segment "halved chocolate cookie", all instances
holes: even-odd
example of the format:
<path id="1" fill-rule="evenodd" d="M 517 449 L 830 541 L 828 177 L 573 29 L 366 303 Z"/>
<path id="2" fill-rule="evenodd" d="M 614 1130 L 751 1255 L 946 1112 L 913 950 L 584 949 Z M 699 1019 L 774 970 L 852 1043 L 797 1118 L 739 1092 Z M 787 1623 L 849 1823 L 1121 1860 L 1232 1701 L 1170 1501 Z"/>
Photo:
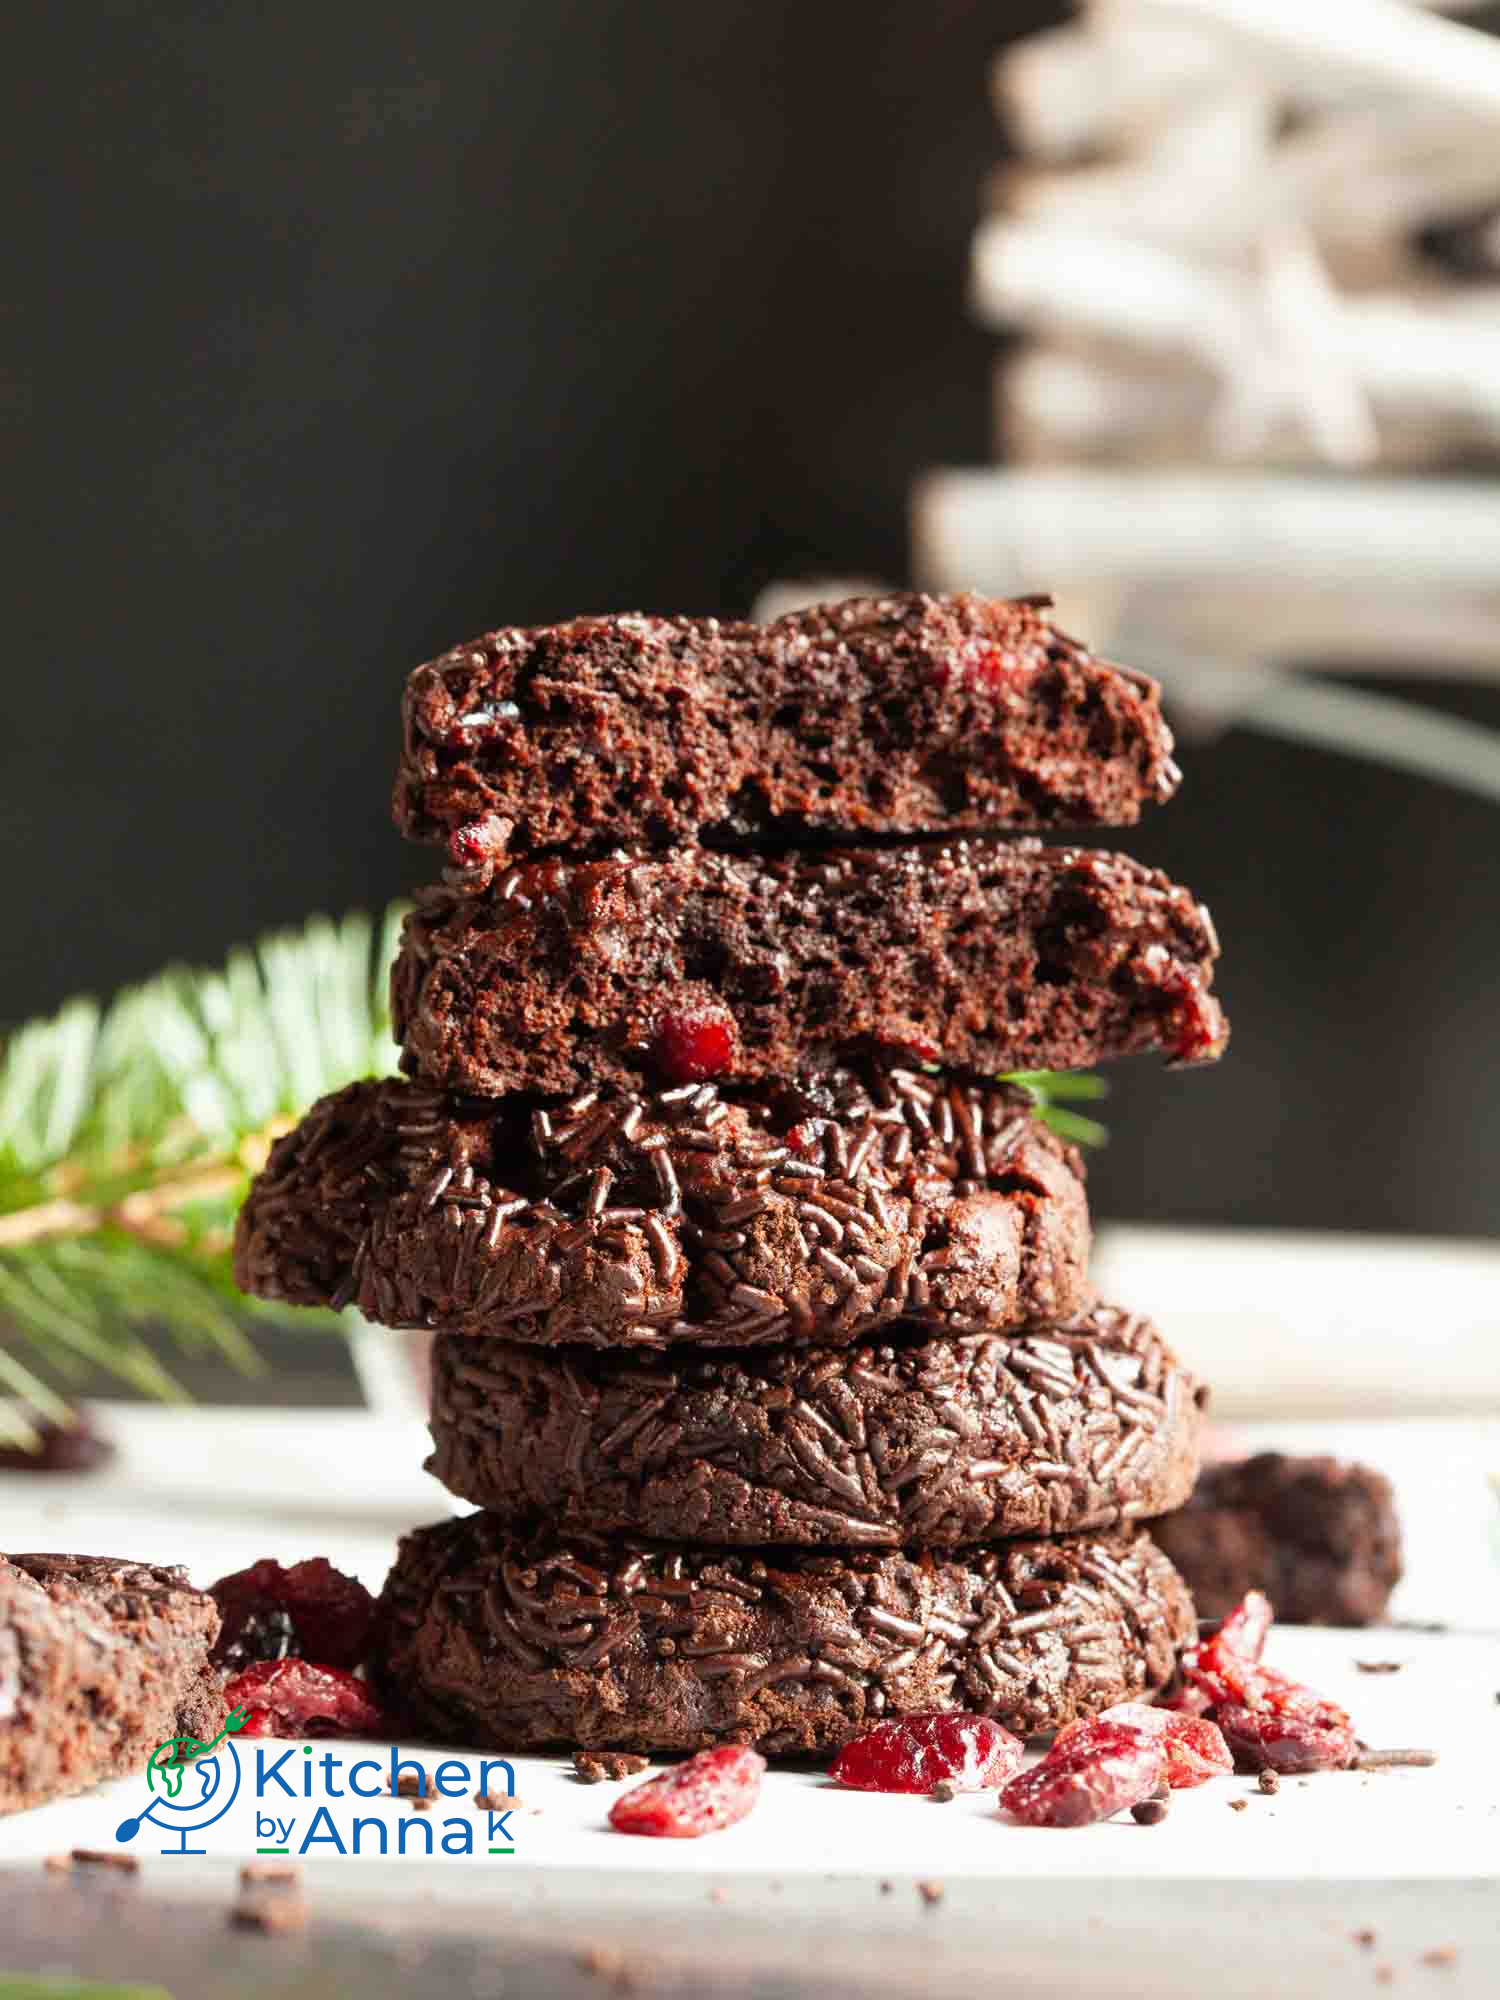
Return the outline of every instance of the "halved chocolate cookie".
<path id="1" fill-rule="evenodd" d="M 547 1521 L 563 1533 L 629 1531 L 705 1545 L 955 1546 L 1005 1537 L 1095 1530 L 1165 1513 L 1186 1501 L 1196 1474 L 1203 1392 L 1146 1320 L 1100 1305 L 1064 1325 L 934 1339 L 901 1324 L 841 1349 L 771 1347 L 740 1354 L 679 1349 L 652 1358 L 441 1336 L 434 1347 L 429 1470 L 457 1495 L 514 1522 Z"/>
<path id="2" fill-rule="evenodd" d="M 482 894 L 430 888 L 407 919 L 392 979 L 393 1011 L 405 1069 L 438 1087 L 495 1094 L 710 1080 L 752 1087 L 869 1051 L 887 1063 L 922 1061 L 979 1074 L 1083 1066 L 1153 1048 L 1179 1064 L 1214 1060 L 1227 1042 L 1227 1023 L 1210 989 L 1218 945 L 1207 913 L 1188 891 L 1127 856 L 1020 841 L 752 857 L 695 850 L 654 859 L 538 862 L 509 869 Z"/>
<path id="3" fill-rule="evenodd" d="M 235 1273 L 245 1291 L 302 1305 L 356 1305 L 379 1323 L 532 1342 L 660 1347 L 679 1342 L 737 1346 L 792 1341 L 845 1345 L 869 1328 L 902 1318 L 956 1329 L 1003 1327 L 1068 1315 L 1085 1303 L 1089 1230 L 1080 1157 L 1046 1128 L 1021 1090 L 880 1070 L 836 1073 L 731 1099 L 709 1083 L 652 1093 L 608 1089 L 565 1101 L 453 1099 L 400 1080 L 359 1083 L 321 1101 L 275 1146 L 238 1219 Z"/>
<path id="4" fill-rule="evenodd" d="M 514 1541 L 495 1517 L 477 1514 L 408 1534 L 384 1588 L 370 1673 L 388 1703 L 435 1739 L 512 1750 L 552 1744 L 671 1753 L 737 1739 L 774 1754 L 835 1749 L 879 1717 L 954 1708 L 992 1716 L 1023 1735 L 1039 1734 L 1123 1700 L 1149 1697 L 1165 1685 L 1197 1625 L 1186 1586 L 1143 1532 L 1019 1541 L 945 1554 L 683 1551 L 624 1540 Z"/>
<path id="5" fill-rule="evenodd" d="M 551 847 L 583 852 L 743 841 L 792 844 L 818 834 L 851 837 L 995 827 L 1122 825 L 1173 793 L 1179 778 L 1155 682 L 1096 658 L 1052 625 L 1045 601 L 899 595 L 811 607 L 765 625 L 629 615 L 577 619 L 554 627 L 492 631 L 412 673 L 403 702 L 404 744 L 393 803 L 398 826 L 413 839 L 445 842 L 461 866 Z"/>

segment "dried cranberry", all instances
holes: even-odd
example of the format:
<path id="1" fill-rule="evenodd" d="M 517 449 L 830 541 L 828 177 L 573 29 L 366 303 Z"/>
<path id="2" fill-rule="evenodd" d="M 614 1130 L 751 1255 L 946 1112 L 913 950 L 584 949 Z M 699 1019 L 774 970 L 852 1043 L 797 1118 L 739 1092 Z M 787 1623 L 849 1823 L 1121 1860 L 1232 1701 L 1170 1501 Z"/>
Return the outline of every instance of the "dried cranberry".
<path id="1" fill-rule="evenodd" d="M 356 1735 L 382 1734 L 385 1722 L 365 1683 L 339 1668 L 315 1664 L 302 1658 L 255 1664 L 229 1679 L 223 1692 L 231 1710 L 244 1708 L 245 1720 L 241 1734 L 248 1737 Z"/>
<path id="2" fill-rule="evenodd" d="M 924 1793 L 945 1779 L 963 1791 L 999 1788 L 1019 1769 L 1025 1751 L 1021 1740 L 992 1719 L 968 1713 L 931 1712 L 883 1721 L 839 1750 L 828 1774 L 843 1785 L 859 1790 L 896 1793 Z"/>
<path id="3" fill-rule="evenodd" d="M 678 1766 L 629 1790 L 616 1800 L 609 1814 L 610 1825 L 619 1832 L 666 1838 L 694 1838 L 729 1826 L 744 1818 L 756 1805 L 767 1760 L 744 1745 L 724 1745 L 699 1753 Z"/>
<path id="4" fill-rule="evenodd" d="M 1106 1819 L 1149 1798 L 1166 1781 L 1163 1745 L 1134 1729 L 1095 1722 L 1069 1744 L 1055 1744 L 1039 1764 L 1015 1778 L 1000 1792 L 1000 1806 L 1026 1825 L 1073 1828 Z"/>
<path id="5" fill-rule="evenodd" d="M 1262 1658 L 1274 1616 L 1272 1604 L 1262 1591 L 1252 1590 L 1245 1595 L 1237 1606 L 1221 1622 L 1210 1642 L 1220 1649 L 1232 1651 L 1242 1658 L 1258 1661 Z"/>
<path id="6" fill-rule="evenodd" d="M 251 1661 L 285 1657 L 289 1653 L 348 1670 L 363 1658 L 375 1609 L 374 1599 L 362 1584 L 319 1556 L 286 1568 L 271 1559 L 262 1559 L 245 1570 L 224 1577 L 210 1587 L 223 1621 L 212 1656 L 219 1663 L 235 1668 Z"/>
<path id="7" fill-rule="evenodd" d="M 1160 1746 L 1164 1758 L 1166 1782 L 1173 1789 L 1190 1788 L 1233 1771 L 1233 1759 L 1222 1734 L 1214 1723 L 1203 1718 L 1141 1703 L 1122 1703 L 1109 1708 L 1096 1717 L 1068 1725 L 1055 1739 L 1054 1750 L 1091 1740 L 1099 1731 L 1128 1728 Z"/>
<path id="8" fill-rule="evenodd" d="M 1215 1713 L 1238 1767 L 1250 1771 L 1271 1770 L 1283 1775 L 1349 1767 L 1358 1752 L 1358 1742 L 1349 1719 L 1332 1703 L 1321 1703 L 1321 1713 L 1256 1709 L 1236 1704 L 1222 1704 Z"/>
<path id="9" fill-rule="evenodd" d="M 668 1012 L 659 1019 L 651 1049 L 652 1062 L 663 1078 L 673 1085 L 703 1082 L 733 1069 L 737 1048 L 737 1033 L 734 1019 L 724 1010 L 707 1006 L 697 1011 Z"/>

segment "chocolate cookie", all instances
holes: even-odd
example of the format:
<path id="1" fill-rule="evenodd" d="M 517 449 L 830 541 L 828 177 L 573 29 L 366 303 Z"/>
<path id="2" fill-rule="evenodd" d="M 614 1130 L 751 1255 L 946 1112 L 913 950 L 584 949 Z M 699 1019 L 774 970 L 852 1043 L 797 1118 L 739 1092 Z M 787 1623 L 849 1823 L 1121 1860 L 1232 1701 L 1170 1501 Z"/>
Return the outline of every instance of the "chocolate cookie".
<path id="1" fill-rule="evenodd" d="M 226 1714 L 218 1675 L 208 1666 L 208 1650 L 218 1630 L 218 1612 L 210 1595 L 190 1588 L 185 1571 L 105 1558 L 26 1553 L 0 1559 L 0 1813 L 20 1810 L 142 1768 L 157 1744 L 179 1735 L 211 1740 Z"/>
<path id="2" fill-rule="evenodd" d="M 460 1497 L 513 1521 L 545 1520 L 563 1534 L 633 1532 L 696 1544 L 930 1547 L 1106 1528 L 1180 1508 L 1193 1486 L 1204 1395 L 1147 1321 L 1101 1305 L 1068 1325 L 931 1340 L 904 1326 L 838 1350 L 778 1347 L 731 1355 L 682 1349 L 655 1359 L 440 1337 L 434 1347 L 429 1471 Z"/>
<path id="3" fill-rule="evenodd" d="M 528 1341 L 643 1346 L 855 1341 L 862 1330 L 903 1317 L 954 1328 L 1007 1326 L 1070 1314 L 1085 1301 L 1089 1231 L 1080 1157 L 1040 1123 L 1020 1089 L 876 1070 L 838 1073 L 736 1099 L 705 1083 L 650 1094 L 612 1088 L 544 1108 L 535 1098 L 453 1099 L 400 1080 L 359 1083 L 321 1101 L 273 1149 L 238 1218 L 234 1272 L 245 1291 L 306 1306 L 349 1303 L 380 1323 Z"/>
<path id="4" fill-rule="evenodd" d="M 435 1739 L 510 1750 L 556 1744 L 670 1753 L 740 1739 L 768 1752 L 794 1754 L 835 1749 L 880 1716 L 945 1709 L 983 1712 L 1028 1736 L 1163 1687 L 1196 1628 L 1189 1593 L 1144 1532 L 1006 1543 L 939 1556 L 860 1552 L 686 1552 L 635 1541 L 512 1541 L 496 1518 L 480 1513 L 405 1536 L 383 1593 L 371 1674 L 384 1697 Z"/>
<path id="5" fill-rule="evenodd" d="M 584 618 L 551 628 L 499 630 L 457 648 L 411 675 L 404 700 L 404 747 L 393 800 L 397 825 L 412 839 L 446 843 L 458 866 L 481 870 L 506 856 L 553 848 L 584 852 L 726 843 L 804 844 L 808 835 L 863 836 L 992 827 L 1120 825 L 1136 821 L 1144 804 L 1169 799 L 1179 780 L 1155 682 L 1100 660 L 1051 625 L 1043 598 L 999 603 L 976 597 L 895 596 L 815 607 L 763 625 L 627 616 Z"/>
<path id="6" fill-rule="evenodd" d="M 1187 1578 L 1204 1618 L 1223 1618 L 1250 1588 L 1269 1595 L 1279 1620 L 1298 1623 L 1357 1627 L 1380 1622 L 1402 1570 L 1400 1527 L 1390 1483 L 1372 1468 L 1327 1457 L 1295 1457 L 1266 1453 L 1248 1459 L 1205 1466 L 1188 1507 L 1158 1526 L 1158 1538 Z"/>
<path id="7" fill-rule="evenodd" d="M 550 861 L 511 868 L 485 893 L 427 890 L 407 919 L 391 985 L 404 1068 L 437 1086 L 500 1095 L 517 1089 L 568 1092 L 603 1083 L 632 1086 L 643 1072 L 670 1083 L 720 1078 L 751 1084 L 873 1048 L 884 1061 L 922 1060 L 981 1073 L 1080 1066 L 1152 1048 L 1181 1063 L 1211 1060 L 1224 1049 L 1228 1026 L 1209 989 L 1217 944 L 1206 910 L 1164 876 L 1122 856 L 1024 841 L 754 858 L 699 851 L 656 860 Z"/>

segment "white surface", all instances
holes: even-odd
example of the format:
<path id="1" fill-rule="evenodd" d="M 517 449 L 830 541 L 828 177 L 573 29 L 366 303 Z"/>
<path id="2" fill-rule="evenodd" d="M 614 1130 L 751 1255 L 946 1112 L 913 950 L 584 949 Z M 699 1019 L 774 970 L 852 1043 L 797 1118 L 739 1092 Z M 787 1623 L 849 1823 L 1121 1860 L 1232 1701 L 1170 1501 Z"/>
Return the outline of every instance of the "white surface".
<path id="1" fill-rule="evenodd" d="M 1442 1753 L 1436 1769 L 1317 1778 L 1265 1800 L 1236 1778 L 1179 1798 L 1164 1828 L 1112 1824 L 1070 1837 L 1035 1834 L 1001 1822 L 987 1796 L 948 1805 L 839 1793 L 815 1773 L 774 1771 L 753 1820 L 708 1842 L 672 1844 L 670 1867 L 692 1873 L 746 1872 L 888 1874 L 895 1868 L 939 1875 L 1122 1877 L 1500 1879 L 1500 1577 L 1492 1537 L 1494 1505 L 1483 1478 L 1490 1437 L 1485 1425 L 1281 1425 L 1271 1440 L 1292 1447 L 1359 1451 L 1394 1474 L 1406 1513 L 1412 1568 L 1399 1610 L 1460 1627 L 1451 1633 L 1276 1631 L 1271 1658 L 1346 1704 L 1370 1743 L 1426 1743 Z M 110 1472 L 82 1482 L 13 1474 L 0 1479 L 0 1519 L 10 1548 L 53 1547 L 186 1562 L 201 1582 L 269 1553 L 290 1560 L 321 1552 L 378 1588 L 400 1529 L 443 1512 L 443 1495 L 419 1469 L 424 1445 L 419 1429 L 348 1412 L 178 1411 L 119 1406 L 106 1414 L 123 1450 Z M 541 1811 L 520 1818 L 512 1870 L 601 1868 L 622 1873 L 663 1867 L 662 1843 L 623 1840 L 603 1828 L 612 1787 L 581 1787 L 561 1758 L 516 1759 L 518 1794 Z M 143 1791 L 139 1780 L 0 1822 L 0 1861 L 26 1859 L 75 1845 L 110 1845 L 113 1827 Z M 239 1808 L 207 1837 L 214 1855 L 251 1853 L 253 1828 L 236 1830 Z M 1355 1660 L 1400 1659 L 1400 1673 L 1364 1676 Z M 434 1860 L 448 1878 L 473 1871 Z M 407 1807 L 365 1807 L 401 1818 Z M 1265 1426 L 1243 1441 L 1267 1442 Z"/>
<path id="2" fill-rule="evenodd" d="M 1500 1305 L 1500 1245 L 1435 1239 L 1107 1224 L 1100 1232 L 1091 1275 L 1105 1297 L 1125 1300 L 1156 1318 L 1179 1353 L 1213 1388 L 1214 1416 L 1267 1418 L 1292 1411 L 1307 1416 L 1489 1416 L 1497 1438 L 1496 1467 L 1500 1469 Z"/>

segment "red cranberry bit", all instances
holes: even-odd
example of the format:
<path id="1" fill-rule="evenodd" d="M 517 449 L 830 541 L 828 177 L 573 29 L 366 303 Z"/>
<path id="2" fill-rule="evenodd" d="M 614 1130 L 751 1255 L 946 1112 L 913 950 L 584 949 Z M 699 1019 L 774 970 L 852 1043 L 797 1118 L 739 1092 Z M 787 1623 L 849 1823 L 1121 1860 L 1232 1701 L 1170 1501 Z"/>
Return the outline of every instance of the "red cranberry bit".
<path id="1" fill-rule="evenodd" d="M 495 814 L 487 814 L 477 820 L 460 825 L 450 833 L 448 842 L 449 866 L 465 875 L 486 875 L 507 858 L 509 842 L 514 829 L 514 821 Z"/>
<path id="2" fill-rule="evenodd" d="M 706 1007 L 698 1011 L 668 1012 L 659 1019 L 651 1051 L 652 1060 L 660 1075 L 672 1086 L 705 1082 L 734 1068 L 737 1049 L 737 1031 L 733 1017 L 724 1010 Z"/>
<path id="3" fill-rule="evenodd" d="M 1141 1703 L 1118 1703 L 1098 1716 L 1068 1725 L 1055 1739 L 1054 1750 L 1092 1741 L 1100 1733 L 1124 1727 L 1159 1745 L 1164 1759 L 1166 1782 L 1173 1789 L 1192 1788 L 1216 1776 L 1231 1774 L 1235 1764 L 1222 1734 L 1214 1723 L 1199 1717 Z"/>
<path id="4" fill-rule="evenodd" d="M 616 1800 L 609 1814 L 610 1825 L 619 1832 L 666 1838 L 694 1838 L 730 1826 L 747 1816 L 757 1802 L 766 1759 L 743 1745 L 724 1745 L 699 1753 L 673 1769 L 632 1788 Z"/>
<path id="5" fill-rule="evenodd" d="M 1151 1797 L 1164 1784 L 1165 1760 L 1162 1745 L 1129 1728 L 1096 1722 L 1088 1724 L 1088 1733 L 1067 1744 L 1056 1743 L 1039 1765 L 1013 1779 L 1000 1793 L 1000 1806 L 1027 1826 L 1076 1827 L 1102 1821 Z"/>
<path id="6" fill-rule="evenodd" d="M 1019 1769 L 1025 1752 L 1021 1740 L 994 1720 L 967 1713 L 931 1712 L 883 1721 L 839 1750 L 828 1774 L 844 1786 L 860 1790 L 893 1793 L 926 1793 L 942 1780 L 963 1791 L 995 1789 L 1005 1784 Z"/>
<path id="7" fill-rule="evenodd" d="M 364 1683 L 342 1669 L 318 1665 L 302 1658 L 256 1663 L 228 1680 L 223 1693 L 231 1708 L 244 1708 L 246 1721 L 240 1734 L 247 1737 L 362 1735 L 380 1735 L 385 1729 L 384 1719 Z"/>
<path id="8" fill-rule="evenodd" d="M 341 1670 L 355 1667 L 363 1657 L 375 1608 L 374 1599 L 362 1584 L 319 1556 L 286 1568 L 271 1559 L 262 1559 L 245 1570 L 222 1578 L 210 1587 L 221 1614 L 221 1628 L 211 1657 L 231 1669 L 293 1655 L 312 1658 Z"/>
<path id="9" fill-rule="evenodd" d="M 1324 1703 L 1320 1714 L 1257 1709 L 1235 1704 L 1222 1704 L 1215 1713 L 1238 1767 L 1247 1771 L 1270 1770 L 1282 1775 L 1349 1768 L 1358 1753 L 1358 1743 L 1350 1721 L 1330 1703 Z"/>

